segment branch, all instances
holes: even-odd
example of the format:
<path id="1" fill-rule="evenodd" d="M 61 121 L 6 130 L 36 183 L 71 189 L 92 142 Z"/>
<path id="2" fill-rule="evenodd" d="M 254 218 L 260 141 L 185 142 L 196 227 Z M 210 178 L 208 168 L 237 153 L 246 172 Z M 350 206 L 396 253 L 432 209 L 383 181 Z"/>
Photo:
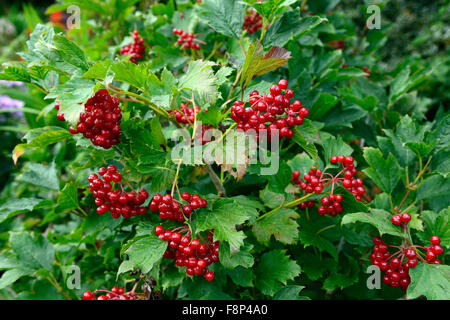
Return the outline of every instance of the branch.
<path id="1" fill-rule="evenodd" d="M 215 186 L 218 192 L 219 197 L 220 196 L 222 195 L 226 197 L 227 196 L 226 191 L 220 180 L 216 174 L 211 166 L 212 165 L 207 164 L 206 167 L 207 170 L 211 179 Z"/>

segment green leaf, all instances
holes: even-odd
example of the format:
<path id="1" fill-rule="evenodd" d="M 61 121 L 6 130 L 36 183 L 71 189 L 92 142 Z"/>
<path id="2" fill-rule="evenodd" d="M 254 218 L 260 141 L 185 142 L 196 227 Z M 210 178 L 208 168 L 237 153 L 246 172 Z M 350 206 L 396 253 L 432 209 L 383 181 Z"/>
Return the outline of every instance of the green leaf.
<path id="1" fill-rule="evenodd" d="M 281 19 L 277 20 L 271 24 L 267 31 L 265 36 L 264 41 L 265 46 L 276 46 L 283 47 L 289 40 L 296 39 L 312 31 L 316 27 L 323 22 L 328 20 L 324 18 L 317 16 L 310 16 L 302 18 L 300 16 L 300 12 L 297 10 L 293 11 L 289 11 L 285 12 Z"/>
<path id="2" fill-rule="evenodd" d="M 423 242 L 428 242 L 431 236 L 436 235 L 440 236 L 441 242 L 441 246 L 444 247 L 450 248 L 450 206 L 437 213 L 432 211 L 427 210 L 422 212 L 421 217 L 425 223 L 426 227 L 424 231 L 418 234 Z"/>
<path id="3" fill-rule="evenodd" d="M 296 3 L 299 0 L 267 0 L 265 1 L 251 0 L 244 1 L 249 4 L 259 12 L 262 16 L 264 18 L 271 22 L 272 22 L 288 8 L 292 4 Z"/>
<path id="4" fill-rule="evenodd" d="M 410 148 L 413 151 L 420 157 L 423 159 L 424 158 L 435 148 L 435 142 L 430 144 L 420 141 L 421 142 L 410 142 L 406 143 L 406 146 Z"/>
<path id="5" fill-rule="evenodd" d="M 190 90 L 194 92 L 198 95 L 200 99 L 199 103 L 202 104 L 208 103 L 214 105 L 216 101 L 217 97 L 217 87 L 216 82 L 217 78 L 215 77 L 214 72 L 212 68 L 215 64 L 213 62 L 198 60 L 190 62 L 187 70 L 184 75 L 180 78 L 178 86 L 180 90 Z"/>
<path id="6" fill-rule="evenodd" d="M 47 270 L 51 270 L 54 258 L 54 251 L 53 247 L 48 240 L 39 234 L 32 234 L 28 232 L 10 232 L 10 239 L 9 239 L 11 247 L 17 255 L 18 258 L 25 268 L 29 268 L 36 271 L 43 268 Z"/>
<path id="7" fill-rule="evenodd" d="M 217 127 L 223 119 L 224 117 L 219 108 L 215 107 L 208 107 L 208 112 L 201 112 L 199 116 L 199 120 L 204 124 L 208 125 L 212 125 L 213 127 Z"/>
<path id="8" fill-rule="evenodd" d="M 87 80 L 81 78 L 75 77 L 62 84 L 56 85 L 44 99 L 57 99 L 60 103 L 59 113 L 63 113 L 66 121 L 75 126 L 78 123 L 80 114 L 84 111 L 84 104 L 87 100 L 87 99 L 93 95 L 96 85 L 94 81 Z"/>
<path id="9" fill-rule="evenodd" d="M 25 144 L 20 144 L 15 147 L 13 153 L 13 159 L 16 164 L 18 159 L 27 149 L 38 148 L 43 148 L 49 145 L 57 142 L 64 141 L 74 136 L 68 131 L 62 128 L 58 127 L 43 127 L 30 130 L 29 132 L 22 138 L 28 142 Z"/>
<path id="10" fill-rule="evenodd" d="M 349 80 L 367 75 L 365 72 L 358 68 L 350 67 L 346 67 L 348 68 L 339 68 L 337 76 L 335 80 Z M 366 98 L 375 99 L 377 98 L 372 96 L 367 96 Z"/>
<path id="11" fill-rule="evenodd" d="M 438 151 L 447 147 L 450 146 L 450 143 L 448 138 L 450 135 L 450 115 L 448 115 L 442 119 L 439 123 L 434 131 L 432 131 L 431 136 L 432 139 L 437 141 L 436 148 L 437 152 Z"/>
<path id="12" fill-rule="evenodd" d="M 231 253 L 228 243 L 224 242 L 219 248 L 219 253 L 220 261 L 221 265 L 226 268 L 233 269 L 239 266 L 244 266 L 242 267 L 248 268 L 252 267 L 254 263 L 254 259 L 251 253 L 252 249 L 253 249 L 253 245 L 249 244 L 245 244 L 237 253 Z"/>
<path id="13" fill-rule="evenodd" d="M 422 200 L 427 199 L 434 211 L 438 211 L 447 207 L 450 205 L 450 177 L 444 177 L 441 175 L 437 174 L 431 176 L 424 180 L 418 189 L 416 195 L 416 200 Z"/>
<path id="14" fill-rule="evenodd" d="M 353 150 L 348 144 L 346 144 L 340 136 L 336 137 L 327 133 L 321 132 L 320 143 L 324 151 L 325 157 L 325 162 L 329 163 L 330 158 L 335 155 L 337 156 L 340 155 L 348 156 L 352 154 Z"/>
<path id="15" fill-rule="evenodd" d="M 241 205 L 232 199 L 218 199 L 213 205 L 212 212 L 203 211 L 197 215 L 197 230 L 202 231 L 211 229 L 215 229 L 214 236 L 214 240 L 224 241 L 228 242 L 232 253 L 236 253 L 244 243 L 243 241 L 246 237 L 243 231 L 236 231 L 236 225 L 241 224 L 248 220 L 252 215 Z"/>
<path id="16" fill-rule="evenodd" d="M 333 50 L 335 51 L 327 52 L 321 52 L 318 56 L 318 57 L 314 62 L 313 69 L 314 74 L 315 74 L 319 76 L 323 76 L 327 74 L 326 71 L 334 65 L 338 63 L 339 60 L 342 55 L 342 51 L 340 50 Z"/>
<path id="17" fill-rule="evenodd" d="M 0 80 L 21 81 L 27 83 L 31 83 L 31 77 L 29 72 L 26 68 L 22 66 L 17 64 L 18 65 L 12 65 L 8 66 L 5 68 L 3 68 L 3 70 L 0 74 Z"/>
<path id="18" fill-rule="evenodd" d="M 99 215 L 94 211 L 89 214 L 84 218 L 81 226 L 83 231 L 85 235 L 88 235 L 101 232 L 106 228 L 113 230 L 122 223 L 123 219 L 122 217 L 115 219 L 110 215 Z"/>
<path id="19" fill-rule="evenodd" d="M 125 250 L 125 254 L 128 256 L 128 260 L 123 261 L 119 269 L 118 274 L 123 273 L 130 270 L 134 268 L 138 268 L 142 270 L 142 273 L 147 273 L 152 270 L 153 266 L 161 259 L 166 249 L 168 244 L 160 239 L 152 233 L 150 236 L 139 236 L 135 238 L 130 246 Z"/>
<path id="20" fill-rule="evenodd" d="M 301 270 L 297 263 L 289 258 L 286 254 L 286 250 L 272 250 L 261 255 L 260 260 L 256 269 L 256 276 L 255 287 L 261 291 L 265 295 L 273 296 L 277 291 L 281 289 L 284 284 L 285 286 L 288 280 L 292 280 L 300 274 Z"/>
<path id="21" fill-rule="evenodd" d="M 346 214 L 343 218 L 341 222 L 342 225 L 352 223 L 359 222 L 368 223 L 377 228 L 381 235 L 388 234 L 400 237 L 405 237 L 401 230 L 401 228 L 394 225 L 391 223 L 392 214 L 384 210 L 380 209 L 375 209 L 371 208 L 369 213 L 361 212 L 349 214 Z"/>
<path id="22" fill-rule="evenodd" d="M 325 258 L 308 252 L 302 251 L 301 255 L 296 259 L 299 263 L 302 269 L 303 273 L 307 275 L 309 279 L 313 281 L 317 280 L 323 276 L 327 270 L 332 270 L 332 268 L 336 263 L 334 259 L 329 257 Z"/>
<path id="23" fill-rule="evenodd" d="M 254 223 L 252 229 L 254 234 L 258 241 L 268 246 L 272 234 L 276 240 L 286 244 L 293 244 L 298 236 L 298 226 L 296 219 L 300 216 L 294 210 L 282 208 L 258 221 Z"/>
<path id="24" fill-rule="evenodd" d="M 342 289 L 350 286 L 354 284 L 358 281 L 359 277 L 359 266 L 358 261 L 348 256 L 348 259 L 344 259 L 339 261 L 338 267 L 343 271 L 339 273 L 337 269 L 336 272 L 332 272 L 325 280 L 323 283 L 323 288 L 330 291 L 338 289 Z"/>
<path id="25" fill-rule="evenodd" d="M 391 84 L 390 91 L 389 100 L 391 103 L 395 101 L 404 94 L 416 87 L 425 81 L 432 72 L 434 71 L 433 68 L 425 68 L 417 70 L 412 74 L 410 74 L 410 67 L 409 64 L 406 68 L 402 68 L 400 72 L 395 77 Z"/>
<path id="26" fill-rule="evenodd" d="M 85 71 L 89 70 L 89 64 L 86 56 L 82 50 L 73 42 L 69 40 L 63 35 L 55 35 L 53 38 L 54 45 L 60 50 L 65 61 L 70 64 L 76 67 Z"/>
<path id="27" fill-rule="evenodd" d="M 238 0 L 204 0 L 200 17 L 212 28 L 217 32 L 233 38 L 240 39 L 242 31 L 242 26 L 244 22 L 245 6 Z"/>
<path id="28" fill-rule="evenodd" d="M 90 67 L 88 71 L 81 76 L 86 79 L 94 79 L 105 80 L 108 76 L 108 72 L 112 73 L 115 81 L 123 82 L 131 85 L 143 91 L 146 89 L 147 81 L 152 81 L 156 76 L 149 70 L 149 66 L 143 63 L 139 64 L 135 64 L 130 61 L 112 61 L 108 59 L 98 62 Z"/>
<path id="29" fill-rule="evenodd" d="M 298 127 L 294 128 L 294 135 L 292 139 L 292 140 L 303 148 L 314 160 L 318 160 L 318 158 L 319 158 L 317 149 L 313 143 L 305 138 L 300 131 Z"/>
<path id="30" fill-rule="evenodd" d="M 363 150 L 365 160 L 366 160 L 370 167 L 364 170 L 364 173 L 378 185 L 380 189 L 389 194 L 391 194 L 398 183 L 400 179 L 401 168 L 397 162 L 396 158 L 390 153 L 386 160 L 383 155 L 379 149 L 375 149 L 370 147 L 368 147 Z"/>
<path id="31" fill-rule="evenodd" d="M 302 174 L 300 175 L 307 173 L 314 164 L 315 162 L 305 153 L 300 153 L 302 154 L 298 154 L 291 159 L 287 162 L 290 167 L 293 171 L 297 170 Z"/>
<path id="32" fill-rule="evenodd" d="M 401 70 L 394 79 L 391 84 L 389 100 L 393 101 L 397 98 L 403 93 L 406 92 L 406 88 L 407 88 L 410 76 L 410 69 L 408 65 L 407 67 Z"/>
<path id="33" fill-rule="evenodd" d="M 242 267 L 243 266 L 239 266 L 233 269 L 225 269 L 226 272 L 230 277 L 234 283 L 240 286 L 247 287 L 253 287 L 254 274 L 251 269 Z"/>
<path id="34" fill-rule="evenodd" d="M 166 109 L 170 109 L 170 98 L 172 94 L 172 90 L 176 85 L 177 81 L 171 72 L 164 68 L 161 75 L 161 80 L 159 80 L 157 76 L 153 74 L 148 74 L 146 86 L 149 93 L 150 92 L 152 96 L 152 101 L 156 104 Z"/>
<path id="35" fill-rule="evenodd" d="M 310 113 L 309 118 L 312 119 L 320 119 L 332 108 L 339 102 L 338 98 L 328 93 L 321 93 L 319 97 L 310 108 Z"/>
<path id="36" fill-rule="evenodd" d="M 263 201 L 264 205 L 272 209 L 278 207 L 283 203 L 284 203 L 285 199 L 284 195 L 279 193 L 274 192 L 269 189 L 269 185 L 267 185 L 264 189 L 260 191 L 260 199 Z"/>
<path id="37" fill-rule="evenodd" d="M 290 182 L 292 177 L 292 172 L 290 168 L 285 161 L 280 160 L 278 171 L 275 174 L 267 176 L 268 184 L 268 188 L 272 191 L 279 193 L 283 193 Z"/>
<path id="38" fill-rule="evenodd" d="M 181 272 L 180 272 L 179 268 L 169 265 L 164 271 L 161 275 L 161 281 L 162 289 L 165 291 L 167 288 L 180 286 L 183 281 L 185 278 L 185 274 Z"/>
<path id="39" fill-rule="evenodd" d="M 435 265 L 424 263 L 420 263 L 417 267 L 410 269 L 411 282 L 407 290 L 407 295 L 408 299 L 414 299 L 423 296 L 430 300 L 450 300 L 450 266 L 446 265 Z"/>
<path id="40" fill-rule="evenodd" d="M 8 218 L 27 211 L 31 211 L 49 204 L 53 203 L 53 201 L 34 198 L 22 198 L 20 199 L 12 199 L 5 203 L 0 206 L 0 222 L 2 222 Z"/>
<path id="41" fill-rule="evenodd" d="M 273 300 L 310 300 L 310 298 L 302 296 L 299 296 L 301 289 L 302 291 L 305 287 L 304 286 L 294 285 L 288 285 L 283 287 L 274 294 Z"/>
<path id="42" fill-rule="evenodd" d="M 25 270 L 18 268 L 14 268 L 16 269 L 10 269 L 3 273 L 0 279 L 0 289 L 5 289 L 3 288 L 7 287 L 16 281 L 23 276 L 31 274 L 30 270 Z"/>
<path id="43" fill-rule="evenodd" d="M 348 213 L 361 212 L 367 212 L 369 211 L 368 207 L 361 202 L 356 200 L 354 195 L 350 192 L 341 186 L 335 186 L 335 194 L 341 194 L 343 198 L 342 203 L 343 210 L 341 214 L 343 215 Z"/>
<path id="44" fill-rule="evenodd" d="M 68 182 L 61 191 L 58 198 L 57 203 L 59 208 L 63 210 L 70 210 L 75 209 L 79 207 L 78 196 L 78 191 L 76 187 L 74 182 Z"/>
<path id="45" fill-rule="evenodd" d="M 338 260 L 338 253 L 336 247 L 333 243 L 323 236 L 323 234 L 317 232 L 319 231 L 317 227 L 310 223 L 309 224 L 304 219 L 302 224 L 301 222 L 301 228 L 299 232 L 299 238 L 301 243 L 304 247 L 313 246 L 319 249 L 321 252 L 324 251 L 328 252 L 334 259 Z"/>
<path id="46" fill-rule="evenodd" d="M 272 47 L 264 56 L 264 51 L 262 45 L 258 42 L 251 44 L 248 50 L 243 67 L 240 85 L 242 90 L 249 85 L 250 81 L 254 78 L 265 74 L 276 69 L 277 68 L 286 64 L 291 57 L 290 52 L 282 48 L 276 47 Z"/>
<path id="47" fill-rule="evenodd" d="M 57 174 L 56 167 L 54 161 L 48 166 L 37 163 L 27 163 L 25 167 L 23 172 L 16 178 L 19 181 L 26 182 L 38 186 L 40 186 L 54 190 L 59 190 L 59 182 Z"/>

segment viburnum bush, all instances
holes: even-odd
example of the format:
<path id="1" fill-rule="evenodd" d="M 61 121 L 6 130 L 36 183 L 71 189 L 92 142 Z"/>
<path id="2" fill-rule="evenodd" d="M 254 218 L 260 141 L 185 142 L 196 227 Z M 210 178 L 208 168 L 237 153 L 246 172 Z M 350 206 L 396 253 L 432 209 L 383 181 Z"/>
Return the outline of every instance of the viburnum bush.
<path id="1" fill-rule="evenodd" d="M 447 263 L 450 244 L 449 116 L 445 108 L 448 104 L 448 57 L 440 44 L 432 56 L 417 49 L 414 55 L 390 57 L 383 45 L 393 37 L 393 27 L 365 28 L 367 6 L 350 1 L 195 0 L 158 2 L 94 1 L 83 6 L 80 24 L 75 29 L 62 21 L 50 23 L 31 21 L 17 54 L 0 67 L 1 81 L 19 81 L 20 87 L 0 85 L 0 92 L 24 101 L 22 118 L 8 113 L 13 109 L 1 107 L 2 157 L 0 208 L 0 298 L 14 299 L 142 300 L 147 299 L 405 299 L 450 299 L 450 268 Z M 51 17 L 74 2 L 62 0 L 45 10 Z M 409 46 L 419 46 L 433 26 L 427 25 Z M 80 287 L 68 285 L 78 274 Z M 384 13 L 395 9 L 380 4 Z"/>

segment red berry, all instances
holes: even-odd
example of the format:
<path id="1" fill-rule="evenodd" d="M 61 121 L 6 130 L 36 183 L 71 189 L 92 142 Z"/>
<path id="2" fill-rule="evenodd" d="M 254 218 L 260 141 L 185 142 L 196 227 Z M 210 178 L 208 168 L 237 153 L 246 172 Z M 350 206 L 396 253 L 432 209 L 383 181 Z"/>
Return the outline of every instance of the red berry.
<path id="1" fill-rule="evenodd" d="M 442 255 L 444 251 L 442 247 L 439 245 L 434 245 L 432 248 L 433 253 L 436 255 Z"/>
<path id="2" fill-rule="evenodd" d="M 393 216 L 391 220 L 394 225 L 400 225 L 402 222 L 401 216 L 400 215 L 397 215 Z"/>
<path id="3" fill-rule="evenodd" d="M 411 220 L 411 216 L 407 213 L 403 213 L 401 216 L 401 221 L 407 223 Z"/>
<path id="4" fill-rule="evenodd" d="M 83 293 L 83 300 L 93 300 L 94 298 L 93 294 L 89 291 L 87 291 Z"/>
<path id="5" fill-rule="evenodd" d="M 430 239 L 431 243 L 435 245 L 439 245 L 441 241 L 439 237 L 435 235 L 433 235 Z"/>
<path id="6" fill-rule="evenodd" d="M 210 281 L 214 280 L 214 273 L 212 272 L 207 272 L 205 275 L 205 279 L 208 281 Z"/>

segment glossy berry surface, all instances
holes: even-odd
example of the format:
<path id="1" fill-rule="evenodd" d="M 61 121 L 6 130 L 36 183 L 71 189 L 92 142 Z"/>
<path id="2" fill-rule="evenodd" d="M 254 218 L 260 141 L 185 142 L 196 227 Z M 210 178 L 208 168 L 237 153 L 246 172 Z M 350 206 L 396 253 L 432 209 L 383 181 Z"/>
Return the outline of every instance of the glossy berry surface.
<path id="1" fill-rule="evenodd" d="M 213 231 L 209 231 L 205 240 L 202 236 L 198 239 L 192 238 L 191 240 L 189 228 L 185 226 L 176 228 L 171 230 L 166 230 L 161 226 L 157 226 L 155 229 L 155 233 L 160 239 L 169 243 L 169 244 L 163 256 L 164 258 L 174 260 L 177 267 L 186 267 L 185 271 L 187 275 L 192 276 L 197 275 L 204 276 L 207 281 L 212 281 L 215 273 L 208 271 L 208 267 L 213 263 L 219 261 L 219 241 L 213 241 L 214 235 Z M 181 235 L 185 233 L 187 235 Z"/>
<path id="2" fill-rule="evenodd" d="M 176 110 L 169 110 L 168 113 L 173 115 L 175 118 L 177 122 L 184 124 L 193 124 L 197 115 L 201 112 L 201 110 L 199 106 L 195 106 L 191 107 L 188 105 L 191 103 L 187 102 L 189 103 L 181 103 L 179 110 L 175 109 Z"/>
<path id="3" fill-rule="evenodd" d="M 144 39 L 140 36 L 138 31 L 134 30 L 132 34 L 132 39 L 133 39 L 132 43 L 123 47 L 120 51 L 121 55 L 128 56 L 130 56 L 130 61 L 136 64 L 140 60 L 144 57 L 146 48 L 144 43 Z"/>
<path id="4" fill-rule="evenodd" d="M 178 36 L 178 38 L 175 44 L 180 46 L 180 49 L 192 49 L 197 51 L 201 50 L 201 45 L 205 43 L 195 37 L 199 35 L 197 34 L 187 33 L 180 29 L 173 29 L 173 34 Z"/>
<path id="5" fill-rule="evenodd" d="M 111 96 L 106 89 L 100 89 L 85 104 L 85 111 L 81 113 L 79 122 L 75 128 L 71 128 L 71 133 L 74 134 L 81 133 L 85 138 L 90 139 L 95 146 L 99 146 L 105 149 L 109 149 L 114 145 L 120 144 L 121 131 L 120 122 L 122 118 L 121 109 L 119 105 L 119 100 L 115 97 Z"/>
<path id="6" fill-rule="evenodd" d="M 248 100 L 244 102 L 242 101 L 236 101 L 231 108 L 230 117 L 237 123 L 236 130 L 255 134 L 256 138 L 266 137 L 270 142 L 272 133 L 277 133 L 279 138 L 292 139 L 294 132 L 292 128 L 304 124 L 304 118 L 308 116 L 309 112 L 302 104 L 299 100 L 291 101 L 294 95 L 293 91 L 287 88 L 287 80 L 281 79 L 278 85 L 272 85 L 268 94 L 264 92 L 261 94 L 256 90 L 251 92 Z"/>
<path id="7" fill-rule="evenodd" d="M 203 199 L 197 194 L 192 195 L 186 192 L 182 194 L 182 201 L 178 201 L 174 199 L 171 195 L 167 194 L 163 196 L 159 194 L 155 195 L 150 203 L 149 207 L 151 211 L 155 212 L 159 212 L 160 218 L 166 220 L 184 222 L 186 218 L 190 218 L 193 211 L 199 209 L 207 207 L 207 200 Z"/>
<path id="8" fill-rule="evenodd" d="M 262 17 L 258 12 L 253 9 L 248 9 L 244 19 L 243 30 L 245 30 L 250 34 L 252 34 L 256 32 L 261 29 L 263 25 L 262 22 Z"/>
<path id="9" fill-rule="evenodd" d="M 111 212 L 113 218 L 117 219 L 121 216 L 124 218 L 128 218 L 139 215 L 143 215 L 147 212 L 147 208 L 143 205 L 145 201 L 149 196 L 147 191 L 144 188 L 138 191 L 126 192 L 122 184 L 122 177 L 118 169 L 113 165 L 106 167 L 99 168 L 99 174 L 91 174 L 88 179 L 89 181 L 89 188 L 95 199 L 95 204 L 98 206 L 96 210 L 98 214 L 102 215 L 107 212 Z M 113 189 L 113 185 L 117 185 L 117 184 L 121 185 L 119 189 Z"/>
<path id="10" fill-rule="evenodd" d="M 138 294 L 132 291 L 129 292 L 125 292 L 125 289 L 115 286 L 110 290 L 96 290 L 93 292 L 87 291 L 83 293 L 83 300 L 141 300 L 144 298 L 142 294 Z"/>

